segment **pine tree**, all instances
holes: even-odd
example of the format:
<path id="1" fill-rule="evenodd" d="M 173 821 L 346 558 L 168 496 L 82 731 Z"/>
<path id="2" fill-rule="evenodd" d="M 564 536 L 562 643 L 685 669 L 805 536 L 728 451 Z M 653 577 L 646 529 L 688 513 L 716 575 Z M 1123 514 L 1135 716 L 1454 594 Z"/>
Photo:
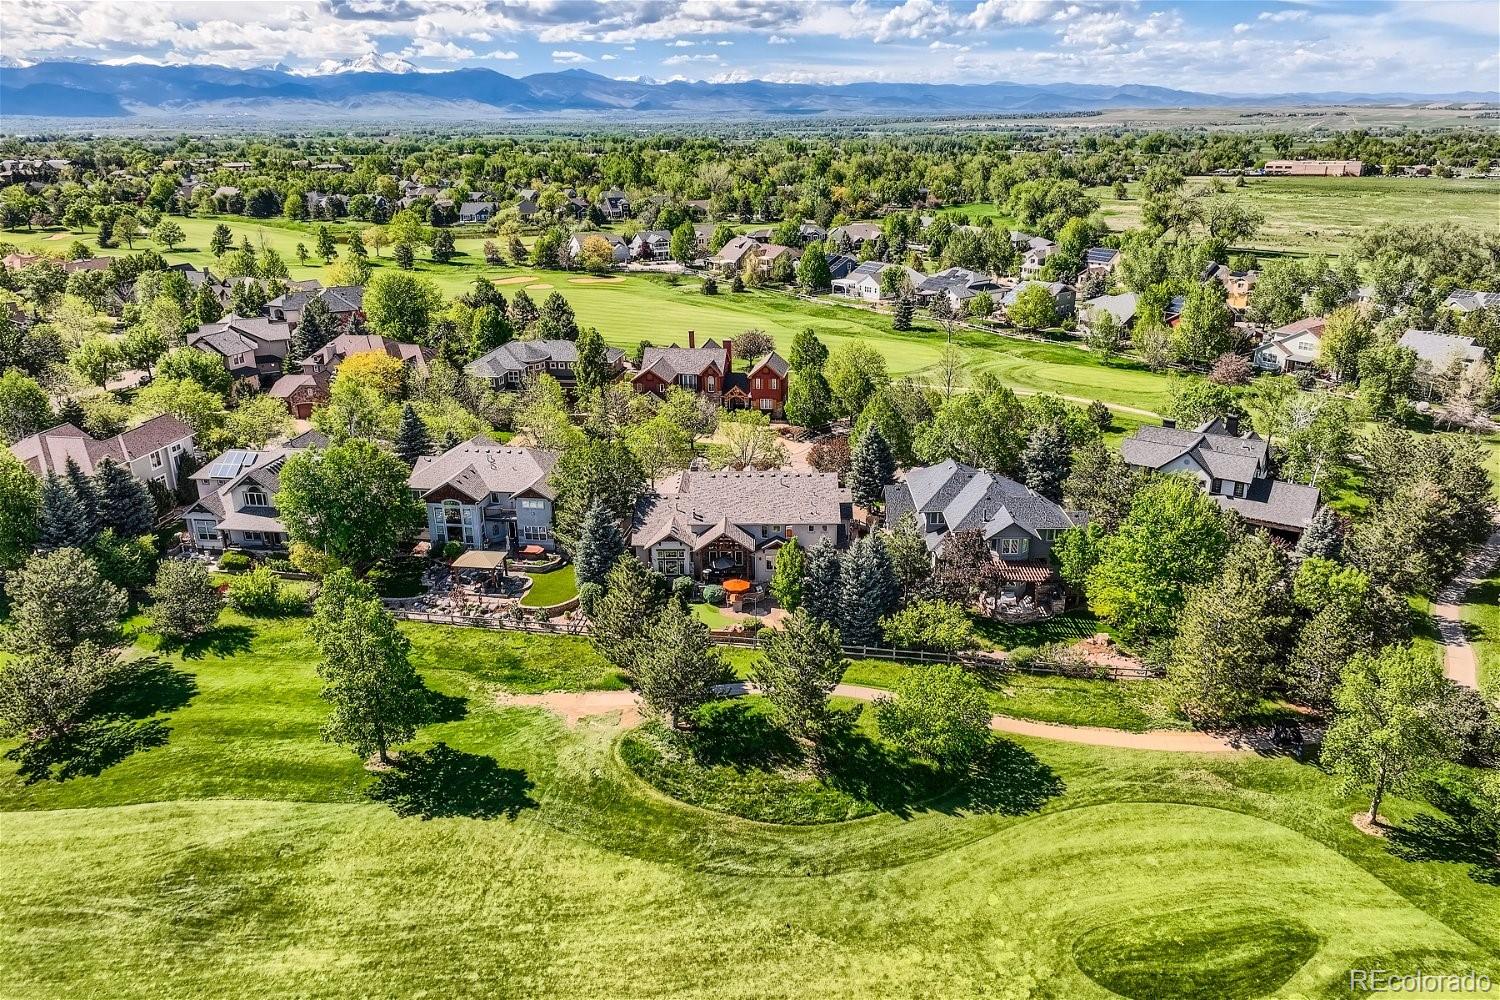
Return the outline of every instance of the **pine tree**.
<path id="1" fill-rule="evenodd" d="M 439 454 L 445 453 L 459 446 L 463 442 L 454 429 L 449 428 L 444 434 L 439 444 Z"/>
<path id="2" fill-rule="evenodd" d="M 291 350 L 294 359 L 300 361 L 307 358 L 325 346 L 335 336 L 335 321 L 327 304 L 320 296 L 315 296 L 306 303 L 297 327 L 293 334 Z"/>
<path id="3" fill-rule="evenodd" d="M 111 529 L 121 538 L 134 538 L 150 533 L 155 525 L 155 506 L 147 488 L 124 467 L 110 458 L 104 457 L 95 469 L 93 484 L 97 499 L 98 521 L 100 529 Z"/>
<path id="4" fill-rule="evenodd" d="M 209 244 L 210 251 L 216 258 L 221 257 L 229 248 L 232 243 L 232 235 L 227 225 L 220 223 L 213 228 Z"/>
<path id="5" fill-rule="evenodd" d="M 503 299 L 499 304 L 485 302 L 475 307 L 470 322 L 469 332 L 471 357 L 479 358 L 512 340 L 513 332 L 507 319 Z"/>
<path id="6" fill-rule="evenodd" d="M 715 685 L 725 679 L 728 672 L 721 655 L 712 641 L 708 627 L 679 601 L 669 601 L 649 631 L 651 641 L 636 664 L 635 680 L 643 702 L 648 709 L 665 717 L 667 724 L 674 729 L 685 714 L 715 698 Z"/>
<path id="7" fill-rule="evenodd" d="M 395 245 L 393 255 L 398 268 L 409 271 L 413 269 L 415 262 L 415 254 L 411 244 L 402 242 Z"/>
<path id="8" fill-rule="evenodd" d="M 800 544 L 796 538 L 789 538 L 778 550 L 775 560 L 772 578 L 769 585 L 770 591 L 782 608 L 788 612 L 795 611 L 801 603 L 803 581 L 806 570 L 806 559 Z"/>
<path id="9" fill-rule="evenodd" d="M 1299 559 L 1308 558 L 1337 559 L 1342 549 L 1344 534 L 1343 526 L 1338 516 L 1332 509 L 1325 505 L 1319 508 L 1305 529 L 1294 550 L 1294 556 Z"/>
<path id="10" fill-rule="evenodd" d="M 88 530 L 86 518 L 73 487 L 66 478 L 53 474 L 48 476 L 41 493 L 41 510 L 38 525 L 38 550 L 45 552 L 67 548 L 83 549 L 92 538 Z"/>
<path id="11" fill-rule="evenodd" d="M 610 569 L 627 549 L 616 519 L 602 500 L 596 500 L 587 510 L 580 526 L 578 539 L 575 549 L 575 576 L 580 587 L 587 583 L 603 584 Z"/>
<path id="12" fill-rule="evenodd" d="M 895 464 L 889 447 L 878 426 L 871 424 L 853 448 L 849 478 L 849 486 L 856 502 L 870 511 L 883 502 L 885 487 L 894 480 Z"/>
<path id="13" fill-rule="evenodd" d="M 897 332 L 911 331 L 914 315 L 914 304 L 910 297 L 904 295 L 898 298 L 893 308 L 892 329 Z"/>
<path id="14" fill-rule="evenodd" d="M 803 575 L 800 599 L 800 606 L 813 618 L 837 627 L 841 619 L 842 591 L 841 586 L 840 555 L 829 538 L 824 538 L 807 556 L 806 569 Z"/>
<path id="15" fill-rule="evenodd" d="M 1025 482 L 1028 488 L 1054 502 L 1061 502 L 1063 484 L 1070 472 L 1070 451 L 1066 434 L 1056 422 L 1039 425 L 1031 431 L 1022 458 Z"/>
<path id="16" fill-rule="evenodd" d="M 880 642 L 882 635 L 880 620 L 894 610 L 899 600 L 900 588 L 882 539 L 876 534 L 866 536 L 855 543 L 842 561 L 840 577 L 842 603 L 840 627 L 844 643 L 854 645 L 873 645 Z"/>
<path id="17" fill-rule="evenodd" d="M 396 454 L 409 466 L 413 465 L 418 458 L 432 453 L 432 442 L 424 423 L 411 404 L 406 402 L 402 408 L 395 448 Z"/>
<path id="18" fill-rule="evenodd" d="M 325 264 L 330 262 L 337 254 L 337 246 L 331 230 L 325 224 L 318 227 L 316 238 L 316 248 L 318 255 L 324 259 Z"/>
<path id="19" fill-rule="evenodd" d="M 762 656 L 753 670 L 752 679 L 772 707 L 778 719 L 793 735 L 806 740 L 817 739 L 827 718 L 829 697 L 849 665 L 842 655 L 839 633 L 827 622 L 816 619 L 804 608 L 785 618 L 781 628 L 769 631 Z"/>
<path id="20" fill-rule="evenodd" d="M 595 327 L 584 328 L 578 336 L 576 344 L 575 382 L 577 392 L 580 398 L 604 387 L 610 380 L 607 350 L 601 335 Z"/>
<path id="21" fill-rule="evenodd" d="M 539 320 L 539 313 L 535 304 L 524 288 L 518 290 L 513 297 L 509 311 L 512 327 L 518 336 L 529 337 L 533 335 L 533 328 Z"/>
<path id="22" fill-rule="evenodd" d="M 204 283 L 199 287 L 194 300 L 194 317 L 199 324 L 206 324 L 215 322 L 223 317 L 223 306 L 208 284 Z"/>
<path id="23" fill-rule="evenodd" d="M 96 536 L 100 528 L 99 517 L 99 499 L 93 483 L 72 458 L 68 458 L 65 467 L 65 474 L 78 502 L 81 521 L 87 538 L 91 540 Z"/>
<path id="24" fill-rule="evenodd" d="M 537 339 L 550 340 L 555 339 L 576 341 L 580 333 L 573 310 L 567 300 L 561 293 L 554 291 L 548 295 L 544 301 L 539 314 L 536 333 Z"/>
<path id="25" fill-rule="evenodd" d="M 591 640 L 596 649 L 613 665 L 628 674 L 633 674 L 650 641 L 641 625 L 658 614 L 667 601 L 664 579 L 632 556 L 624 556 L 617 559 L 605 575 L 603 596 L 594 601 L 589 611 Z"/>

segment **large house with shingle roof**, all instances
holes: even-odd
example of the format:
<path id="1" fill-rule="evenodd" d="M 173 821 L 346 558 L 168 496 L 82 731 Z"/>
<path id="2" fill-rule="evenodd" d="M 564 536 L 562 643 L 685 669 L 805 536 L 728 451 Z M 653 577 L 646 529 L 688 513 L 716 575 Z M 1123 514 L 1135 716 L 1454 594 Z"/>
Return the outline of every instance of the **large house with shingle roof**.
<path id="1" fill-rule="evenodd" d="M 511 341 L 491 351 L 465 366 L 465 372 L 474 377 L 488 380 L 492 388 L 498 390 L 521 390 L 528 379 L 548 374 L 565 387 L 572 387 L 576 382 L 575 368 L 578 358 L 576 344 L 571 340 L 552 340 Z M 606 362 L 615 373 L 625 370 L 624 351 L 606 347 Z"/>
<path id="2" fill-rule="evenodd" d="M 1283 326 L 1269 332 L 1253 353 L 1254 366 L 1264 370 L 1288 373 L 1315 367 L 1321 351 L 1322 336 L 1327 324 L 1326 317 L 1309 317 Z"/>
<path id="3" fill-rule="evenodd" d="M 1251 524 L 1290 536 L 1300 536 L 1320 506 L 1320 494 L 1316 487 L 1269 478 L 1269 450 L 1267 442 L 1254 433 L 1240 434 L 1237 419 L 1215 419 L 1189 431 L 1166 421 L 1163 426 L 1143 426 L 1120 445 L 1124 462 L 1139 471 L 1192 475 L 1220 506 L 1237 513 Z"/>
<path id="4" fill-rule="evenodd" d="M 504 446 L 481 434 L 440 455 L 419 457 L 407 484 L 427 509 L 428 536 L 434 549 L 454 540 L 466 548 L 516 551 L 529 545 L 551 550 L 555 545 L 552 534 L 554 493 L 549 479 L 557 458 L 556 452 L 541 449 Z"/>
<path id="5" fill-rule="evenodd" d="M 636 392 L 648 392 L 664 397 L 669 389 L 674 385 L 707 398 L 719 405 L 732 409 L 755 409 L 777 418 L 783 413 L 787 390 L 788 363 L 775 352 L 757 360 L 747 372 L 734 372 L 733 367 L 733 340 L 727 338 L 722 347 L 711 339 L 702 347 L 695 346 L 695 332 L 689 330 L 689 347 L 647 347 L 643 352 L 639 368 L 631 380 Z"/>
<path id="6" fill-rule="evenodd" d="M 177 489 L 182 456 L 196 453 L 192 428 L 177 418 L 163 413 L 108 439 L 98 440 L 72 424 L 65 423 L 22 439 L 10 446 L 11 452 L 38 478 L 64 473 L 70 459 L 86 474 L 92 475 L 98 462 L 107 457 L 126 467 L 135 478 L 145 483 L 155 482 L 169 490 Z"/>
<path id="7" fill-rule="evenodd" d="M 978 529 L 997 560 L 998 576 L 1015 595 L 1035 594 L 1038 585 L 1056 583 L 1050 557 L 1056 539 L 1064 531 L 1082 523 L 1081 515 L 1070 514 L 1057 504 L 1011 479 L 949 459 L 936 465 L 910 469 L 901 481 L 885 488 L 885 521 L 892 525 L 908 518 L 914 519 L 930 553 L 938 555 L 955 532 Z"/>
<path id="8" fill-rule="evenodd" d="M 292 415 L 299 419 L 309 419 L 315 407 L 327 401 L 332 377 L 343 360 L 355 354 L 377 351 L 399 360 L 412 372 L 425 375 L 433 352 L 427 348 L 370 334 L 341 334 L 302 361 L 300 371 L 283 375 L 269 388 L 269 395 L 282 401 Z"/>
<path id="9" fill-rule="evenodd" d="M 1485 308 L 1500 307 L 1500 292 L 1494 292 L 1458 289 L 1450 293 L 1443 302 L 1443 306 L 1461 313 L 1465 313 Z"/>
<path id="10" fill-rule="evenodd" d="M 242 317 L 232 313 L 216 321 L 202 325 L 187 337 L 187 346 L 219 356 L 234 379 L 257 382 L 280 375 L 290 347 L 291 329 L 287 323 L 266 316 Z"/>
<path id="11" fill-rule="evenodd" d="M 849 492 L 840 486 L 836 473 L 782 471 L 684 471 L 654 481 L 653 491 L 640 500 L 628 542 L 638 558 L 663 575 L 715 580 L 738 577 L 760 584 L 769 581 L 777 553 L 789 538 L 808 549 L 827 539 L 840 548 L 847 546 L 853 506 Z"/>
<path id="12" fill-rule="evenodd" d="M 268 314 L 272 320 L 286 323 L 290 329 L 295 329 L 307 304 L 314 299 L 321 299 L 328 307 L 334 321 L 346 330 L 354 321 L 363 319 L 363 301 L 364 287 L 359 285 L 319 287 L 315 282 L 309 287 L 294 289 L 270 301 L 267 305 Z"/>
<path id="13" fill-rule="evenodd" d="M 1398 346 L 1411 350 L 1418 358 L 1419 377 L 1425 382 L 1455 371 L 1466 373 L 1474 372 L 1484 360 L 1484 348 L 1473 338 L 1427 330 L 1408 329 L 1398 340 Z"/>
<path id="14" fill-rule="evenodd" d="M 261 450 L 232 449 L 216 457 L 192 474 L 199 498 L 183 511 L 190 543 L 196 548 L 208 551 L 220 551 L 228 549 L 283 550 L 288 546 L 288 533 L 275 505 L 275 497 L 280 485 L 279 477 L 287 459 L 301 449 L 326 444 L 326 438 L 304 435 L 280 447 Z"/>

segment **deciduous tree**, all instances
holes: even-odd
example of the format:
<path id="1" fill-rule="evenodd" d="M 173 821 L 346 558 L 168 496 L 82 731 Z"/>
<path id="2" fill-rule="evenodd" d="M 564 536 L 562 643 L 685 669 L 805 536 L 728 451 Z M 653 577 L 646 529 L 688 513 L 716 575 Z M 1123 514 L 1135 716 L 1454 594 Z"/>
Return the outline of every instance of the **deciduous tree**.
<path id="1" fill-rule="evenodd" d="M 898 681 L 894 698 L 882 698 L 875 703 L 876 718 L 882 736 L 911 753 L 930 759 L 949 772 L 958 773 L 967 770 L 989 742 L 990 709 L 981 686 L 957 664 L 933 664 L 906 668 Z"/>

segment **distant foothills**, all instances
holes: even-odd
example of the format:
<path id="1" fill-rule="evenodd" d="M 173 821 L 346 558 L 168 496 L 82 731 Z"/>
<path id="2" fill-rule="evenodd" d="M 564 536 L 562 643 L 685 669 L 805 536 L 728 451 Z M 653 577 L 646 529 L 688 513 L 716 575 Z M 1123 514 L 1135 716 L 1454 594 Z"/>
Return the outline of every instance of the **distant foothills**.
<path id="1" fill-rule="evenodd" d="M 331 66 L 315 76 L 278 68 L 243 70 L 209 66 L 110 65 L 73 61 L 0 66 L 0 117 L 172 119 L 225 116 L 268 119 L 322 117 L 472 120 L 475 115 L 671 116 L 921 116 L 1077 112 L 1140 108 L 1362 104 L 1428 104 L 1488 106 L 1500 102 L 1500 91 L 1433 94 L 1294 93 L 1267 95 L 1223 95 L 1142 85 L 1002 82 L 965 84 L 855 83 L 841 85 L 734 82 L 619 80 L 577 69 L 515 78 L 484 68 L 422 73 L 402 64 L 393 71 L 363 71 L 365 67 Z"/>

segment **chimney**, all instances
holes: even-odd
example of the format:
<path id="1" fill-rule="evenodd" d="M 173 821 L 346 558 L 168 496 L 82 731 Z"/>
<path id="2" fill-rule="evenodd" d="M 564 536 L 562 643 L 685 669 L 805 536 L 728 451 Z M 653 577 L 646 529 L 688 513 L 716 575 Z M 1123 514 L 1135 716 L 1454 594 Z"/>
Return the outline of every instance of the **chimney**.
<path id="1" fill-rule="evenodd" d="M 726 378 L 732 372 L 733 366 L 732 339 L 727 338 L 724 342 L 724 373 Z"/>
<path id="2" fill-rule="evenodd" d="M 1176 423 L 1175 419 L 1169 418 L 1163 418 L 1162 425 L 1165 428 L 1176 428 Z"/>
<path id="3" fill-rule="evenodd" d="M 689 329 L 688 334 L 688 344 L 689 348 L 693 348 L 696 346 L 695 339 L 695 331 Z"/>
<path id="4" fill-rule="evenodd" d="M 1225 425 L 1226 433 L 1232 436 L 1239 436 L 1239 417 L 1238 413 L 1231 413 L 1225 417 Z"/>

